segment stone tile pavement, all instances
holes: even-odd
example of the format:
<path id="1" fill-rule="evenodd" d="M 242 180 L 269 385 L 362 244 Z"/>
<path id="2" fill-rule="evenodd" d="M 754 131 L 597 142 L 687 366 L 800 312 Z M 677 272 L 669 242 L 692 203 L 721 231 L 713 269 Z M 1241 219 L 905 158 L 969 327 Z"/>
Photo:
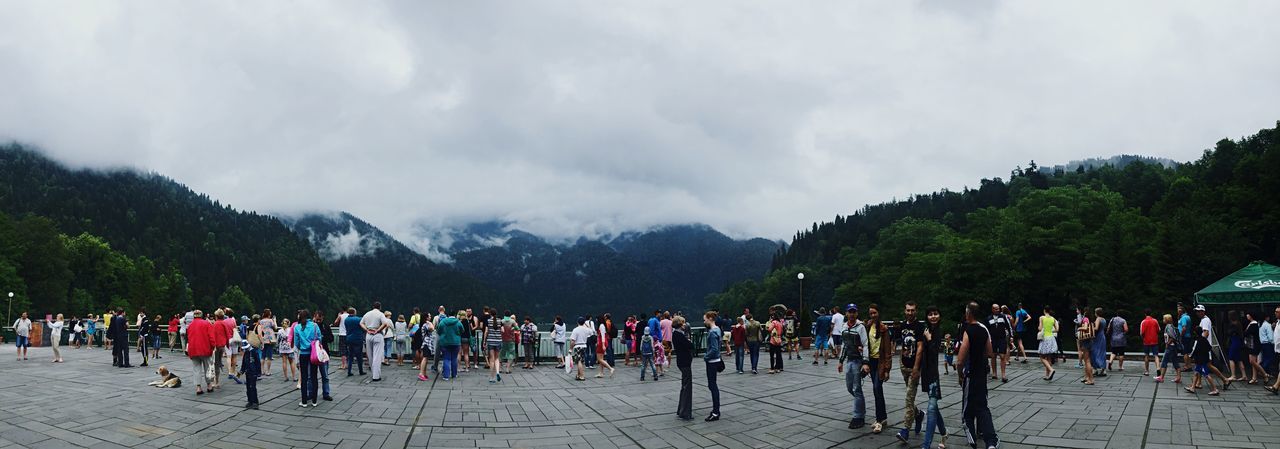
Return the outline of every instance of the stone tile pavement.
<path id="1" fill-rule="evenodd" d="M 852 400 L 834 366 L 787 361 L 788 371 L 780 375 L 720 374 L 723 420 L 683 422 L 673 417 L 679 381 L 669 375 L 658 381 L 639 382 L 637 367 L 618 368 L 616 377 L 578 382 L 548 365 L 504 376 L 503 382 L 491 386 L 480 372 L 463 373 L 458 380 L 419 382 L 408 366 L 386 368 L 383 382 L 372 383 L 365 377 L 331 372 L 334 401 L 303 409 L 297 406 L 299 394 L 278 372 L 260 381 L 261 410 L 245 410 L 243 387 L 230 383 L 223 391 L 197 397 L 191 382 L 181 389 L 156 389 L 145 385 L 156 377 L 153 368 L 111 368 L 108 350 L 66 349 L 64 364 L 50 364 L 48 348 L 32 348 L 30 361 L 16 362 L 8 345 L 0 358 L 0 448 L 19 447 L 133 447 L 298 448 L 513 447 L 635 448 L 902 447 L 890 434 L 846 430 Z M 1098 380 L 1096 387 L 1083 386 L 1073 361 L 1063 365 L 1053 383 L 1043 381 L 1037 363 L 1013 364 L 1009 383 L 991 382 L 990 404 L 1004 448 L 1041 447 L 1090 448 L 1280 448 L 1280 399 L 1255 386 L 1240 385 L 1215 398 L 1190 395 L 1171 383 L 1157 384 L 1141 374 L 1141 364 Z M 960 397 L 953 376 L 943 383 L 943 411 L 951 436 L 949 447 L 964 447 L 959 425 Z M 885 387 L 891 424 L 901 421 L 905 386 L 897 372 Z M 710 400 L 701 363 L 694 363 L 696 417 L 706 416 Z M 189 381 L 191 368 L 185 356 L 165 350 L 161 361 Z"/>

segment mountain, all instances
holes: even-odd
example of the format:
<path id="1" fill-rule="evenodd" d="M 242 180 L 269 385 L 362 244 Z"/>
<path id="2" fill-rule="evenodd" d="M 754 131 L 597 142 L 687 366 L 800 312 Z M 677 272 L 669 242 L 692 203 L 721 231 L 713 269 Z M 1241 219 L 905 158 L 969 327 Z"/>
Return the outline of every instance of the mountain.
<path id="1" fill-rule="evenodd" d="M 339 278 L 353 286 L 363 295 L 381 301 L 387 310 L 408 312 L 413 307 L 433 310 L 436 305 L 444 305 L 452 310 L 458 307 L 480 307 L 484 305 L 521 310 L 519 306 L 503 295 L 472 277 L 447 265 L 437 263 L 414 251 L 376 227 L 346 212 L 322 214 L 307 214 L 300 217 L 285 217 L 280 219 L 298 235 L 307 240 L 326 261 Z"/>
<path id="2" fill-rule="evenodd" d="M 1168 168 L 1176 168 L 1177 162 L 1167 158 L 1152 157 L 1137 155 L 1118 155 L 1107 158 L 1092 158 L 1071 161 L 1066 164 L 1056 165 L 1052 167 L 1039 167 L 1039 171 L 1047 175 L 1051 175 L 1056 172 L 1060 172 L 1084 170 L 1089 170 L 1106 166 L 1110 166 L 1117 169 L 1122 169 L 1135 162 L 1140 162 L 1150 165 L 1159 165 Z"/>
<path id="3" fill-rule="evenodd" d="M 940 307 L 944 320 L 957 321 L 965 302 L 1012 304 L 1024 302 L 1031 311 L 1050 305 L 1059 317 L 1068 316 L 1074 306 L 1100 307 L 1136 318 L 1148 307 L 1157 313 L 1170 312 L 1176 301 L 1189 302 L 1195 291 L 1257 259 L 1275 263 L 1280 257 L 1280 208 L 1272 206 L 1280 189 L 1280 159 L 1280 124 L 1239 140 L 1222 139 L 1195 162 L 1174 164 L 1133 155 L 1085 162 L 1076 169 L 1043 170 L 1030 163 L 1027 169 L 1014 169 L 1009 180 L 982 179 L 976 188 L 916 195 L 906 199 L 865 206 L 829 222 L 815 223 L 796 234 L 790 246 L 775 256 L 771 272 L 760 282 L 743 281 L 708 299 L 722 310 L 762 308 L 774 303 L 813 306 L 878 303 L 883 317 L 898 317 L 906 300 Z M 796 274 L 805 273 L 802 296 Z"/>
<path id="4" fill-rule="evenodd" d="M 586 313 L 637 313 L 657 307 L 685 310 L 702 310 L 705 296 L 744 279 L 760 279 L 781 243 L 760 239 L 736 241 L 704 225 L 680 225 L 574 241 L 551 241 L 519 229 L 512 222 L 478 222 L 455 229 L 424 230 L 410 241 L 427 242 L 412 249 L 350 214 L 312 214 L 287 223 L 326 257 L 337 273 L 365 293 L 379 298 L 405 294 L 410 286 L 385 287 L 398 280 L 415 284 L 417 289 L 436 289 L 426 297 L 444 297 L 447 304 L 460 294 L 471 294 L 468 305 L 490 304 L 547 319 L 557 314 L 569 316 Z M 426 272 L 435 273 L 436 279 L 424 278 Z"/>
<path id="5" fill-rule="evenodd" d="M 158 289 L 101 289 L 102 292 L 132 292 L 149 297 L 79 297 L 77 304 L 90 303 L 96 311 L 122 300 L 133 305 L 148 304 L 154 312 L 173 313 L 195 306 L 208 308 L 233 287 L 245 293 L 254 308 L 269 307 L 290 316 L 295 309 L 323 307 L 329 311 L 358 299 L 357 292 L 338 279 L 310 245 L 273 217 L 233 209 L 163 176 L 128 170 L 72 170 L 24 146 L 13 144 L 0 146 L 0 211 L 17 219 L 28 216 L 46 217 L 58 232 L 70 236 L 88 234 L 102 240 L 111 249 L 132 258 L 144 257 L 177 285 L 167 297 Z M 61 288 L 43 289 L 40 297 L 32 296 L 31 301 L 38 307 L 65 303 L 74 292 L 71 284 Z M 98 282 L 112 283 L 122 281 L 105 279 Z"/>

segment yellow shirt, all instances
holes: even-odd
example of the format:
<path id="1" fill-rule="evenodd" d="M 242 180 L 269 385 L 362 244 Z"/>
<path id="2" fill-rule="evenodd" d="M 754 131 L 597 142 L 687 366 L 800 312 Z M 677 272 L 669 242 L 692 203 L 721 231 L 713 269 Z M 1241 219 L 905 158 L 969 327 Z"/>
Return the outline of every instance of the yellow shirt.
<path id="1" fill-rule="evenodd" d="M 867 328 L 869 344 L 869 359 L 878 359 L 880 352 L 880 336 L 878 332 L 877 326 L 868 326 Z"/>
<path id="2" fill-rule="evenodd" d="M 410 318 L 409 322 L 409 326 L 411 327 L 420 323 L 421 322 L 421 318 L 420 314 L 413 314 Z"/>
<path id="3" fill-rule="evenodd" d="M 1043 316 L 1043 314 L 1040 318 L 1040 325 L 1041 327 L 1040 331 L 1044 339 L 1049 339 L 1053 337 L 1053 328 L 1056 321 L 1052 316 Z"/>

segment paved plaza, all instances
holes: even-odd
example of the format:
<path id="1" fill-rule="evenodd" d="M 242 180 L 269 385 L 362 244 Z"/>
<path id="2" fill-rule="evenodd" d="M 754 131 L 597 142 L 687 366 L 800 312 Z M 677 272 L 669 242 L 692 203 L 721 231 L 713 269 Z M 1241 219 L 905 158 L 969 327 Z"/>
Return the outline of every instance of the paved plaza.
<path id="1" fill-rule="evenodd" d="M 111 368 L 109 350 L 66 349 L 64 364 L 51 364 L 48 348 L 33 348 L 31 360 L 17 363 L 8 344 L 0 363 L 0 448 L 133 447 L 301 447 L 305 448 L 504 447 L 568 446 L 576 448 L 803 447 L 904 447 L 889 434 L 847 430 L 852 401 L 834 367 L 788 361 L 784 375 L 735 375 L 731 368 L 720 376 L 723 420 L 704 423 L 710 400 L 701 363 L 694 363 L 696 421 L 682 422 L 674 416 L 679 381 L 670 375 L 657 382 L 639 382 L 637 367 L 619 368 L 616 378 L 579 382 L 546 364 L 532 371 L 517 369 L 498 385 L 488 385 L 483 374 L 471 372 L 454 381 L 419 382 L 408 366 L 386 368 L 383 382 L 371 383 L 364 377 L 332 373 L 333 402 L 321 401 L 318 408 L 298 408 L 299 393 L 277 373 L 260 381 L 261 410 L 245 410 L 244 388 L 233 383 L 220 392 L 195 396 L 189 359 L 166 350 L 151 368 Z M 1280 399 L 1255 386 L 1234 387 L 1220 397 L 1192 396 L 1171 383 L 1158 385 L 1141 375 L 1141 365 L 1102 379 L 1093 387 L 1083 386 L 1071 360 L 1052 383 L 1043 382 L 1037 363 L 1014 364 L 1009 384 L 991 383 L 991 407 L 1004 448 L 1035 447 L 1105 448 L 1178 448 L 1197 447 L 1280 448 Z M 945 378 L 943 409 L 952 447 L 965 447 L 959 426 L 960 396 L 953 376 Z M 157 364 L 172 366 L 187 382 L 181 390 L 148 388 Z M 902 420 L 904 385 L 898 373 L 885 387 L 891 423 Z M 870 386 L 867 381 L 868 415 L 872 414 Z"/>

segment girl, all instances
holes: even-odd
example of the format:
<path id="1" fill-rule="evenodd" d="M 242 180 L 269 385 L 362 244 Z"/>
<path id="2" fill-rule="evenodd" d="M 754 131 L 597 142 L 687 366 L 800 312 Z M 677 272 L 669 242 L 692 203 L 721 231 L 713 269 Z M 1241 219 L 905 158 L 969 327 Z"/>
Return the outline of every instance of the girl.
<path id="1" fill-rule="evenodd" d="M 679 332 L 672 336 L 673 355 L 676 359 L 676 365 L 681 374 L 681 384 L 677 408 L 677 416 L 681 419 L 687 421 L 692 420 L 692 376 L 691 371 L 692 343 L 685 333 L 683 324 L 684 318 L 678 315 L 672 327 Z M 655 348 L 661 346 L 661 342 L 653 338 L 651 334 L 652 329 L 645 327 L 645 343 L 649 344 Z M 644 373 L 644 364 L 642 364 L 642 381 Z M 656 370 L 653 380 L 657 380 Z"/>
<path id="2" fill-rule="evenodd" d="M 434 340 L 435 330 L 432 324 L 433 320 L 427 319 L 423 319 L 419 326 L 418 332 L 421 336 L 421 346 L 419 350 L 423 357 L 417 367 L 419 372 L 417 377 L 421 381 L 426 381 L 430 378 L 426 374 L 428 364 L 425 356 L 433 351 L 435 339 Z"/>
<path id="3" fill-rule="evenodd" d="M 1165 374 L 1167 376 L 1167 367 L 1172 363 L 1177 376 L 1174 383 L 1181 383 L 1182 378 L 1180 366 L 1180 360 L 1179 353 L 1184 351 L 1185 349 L 1181 347 L 1181 339 L 1173 322 L 1173 316 L 1166 313 L 1163 317 L 1163 321 L 1165 325 L 1163 332 L 1166 348 L 1163 361 L 1161 361 L 1160 367 L 1154 380 L 1158 383 L 1163 382 Z"/>
<path id="4" fill-rule="evenodd" d="M 1228 312 L 1228 323 L 1226 331 L 1228 336 L 1228 364 L 1230 376 L 1227 380 L 1232 382 L 1245 380 L 1244 373 L 1244 363 L 1247 359 L 1244 346 L 1244 326 L 1240 319 L 1239 312 L 1234 310 Z"/>
<path id="5" fill-rule="evenodd" d="M 1087 385 L 1094 385 L 1092 360 L 1091 353 L 1095 338 L 1096 329 L 1092 322 L 1087 315 L 1083 313 L 1079 313 L 1079 324 L 1077 330 L 1078 353 L 1080 358 L 1083 362 L 1084 378 L 1081 382 Z"/>
<path id="6" fill-rule="evenodd" d="M 297 381 L 296 389 L 301 389 L 300 380 L 297 374 L 296 361 L 294 358 L 295 351 L 293 345 L 293 336 L 290 319 L 284 318 L 280 324 L 280 328 L 275 331 L 273 340 L 279 342 L 278 347 L 278 351 L 281 357 L 282 369 L 285 381 L 293 380 Z M 263 366 L 268 366 L 271 360 L 269 357 Z"/>
<path id="7" fill-rule="evenodd" d="M 1056 356 L 1057 348 L 1057 343 L 1054 336 L 1058 332 L 1059 326 L 1056 319 L 1052 315 L 1052 310 L 1047 304 L 1043 309 L 1043 313 L 1038 325 L 1038 337 L 1040 340 L 1038 350 L 1040 360 L 1045 368 L 1045 376 L 1042 378 L 1047 381 L 1051 381 L 1056 373 L 1056 371 L 1052 366 L 1053 360 Z"/>
<path id="8" fill-rule="evenodd" d="M 775 374 L 783 371 L 782 353 L 783 335 L 783 323 L 779 315 L 776 313 L 769 323 L 769 336 L 768 340 L 770 356 L 770 367 L 769 374 Z"/>
<path id="9" fill-rule="evenodd" d="M 598 325 L 597 334 L 599 336 L 596 340 L 596 359 L 599 371 L 595 378 L 603 378 L 604 369 L 609 369 L 609 377 L 613 378 L 615 370 L 611 365 L 605 356 L 607 350 L 612 350 L 608 347 L 610 341 L 608 327 L 606 323 L 608 322 L 608 315 L 607 313 Z"/>
<path id="10" fill-rule="evenodd" d="M 84 325 L 87 342 L 85 346 L 92 348 L 96 333 L 97 323 L 94 315 L 90 313 L 84 321 Z"/>
<path id="11" fill-rule="evenodd" d="M 271 376 L 271 367 L 278 335 L 276 323 L 270 309 L 265 309 L 258 320 L 258 329 L 263 345 L 261 352 L 262 364 L 262 376 Z"/>
<path id="12" fill-rule="evenodd" d="M 1250 377 L 1249 384 L 1257 384 L 1260 374 L 1264 379 L 1264 384 L 1268 382 L 1271 377 L 1265 370 L 1259 361 L 1259 356 L 1262 345 L 1260 337 L 1260 325 L 1252 312 L 1246 312 L 1245 345 L 1248 358 L 1248 363 L 1251 367 L 1252 373 Z"/>
<path id="13" fill-rule="evenodd" d="M 468 313 L 464 310 L 458 312 L 458 317 L 461 326 L 459 355 L 461 362 L 460 372 L 468 372 L 468 367 L 471 361 L 470 353 L 471 351 L 472 321 Z"/>
<path id="14" fill-rule="evenodd" d="M 566 354 L 565 350 L 566 334 L 566 326 L 561 316 L 557 315 L 553 326 L 552 337 L 555 348 L 555 352 L 558 362 L 557 369 L 563 369 L 565 365 L 565 360 Z"/>
<path id="15" fill-rule="evenodd" d="M 950 375 L 950 369 L 954 368 L 955 343 L 952 338 L 951 334 L 946 334 L 942 340 L 944 355 L 944 362 L 945 360 L 944 368 L 945 374 Z"/>

